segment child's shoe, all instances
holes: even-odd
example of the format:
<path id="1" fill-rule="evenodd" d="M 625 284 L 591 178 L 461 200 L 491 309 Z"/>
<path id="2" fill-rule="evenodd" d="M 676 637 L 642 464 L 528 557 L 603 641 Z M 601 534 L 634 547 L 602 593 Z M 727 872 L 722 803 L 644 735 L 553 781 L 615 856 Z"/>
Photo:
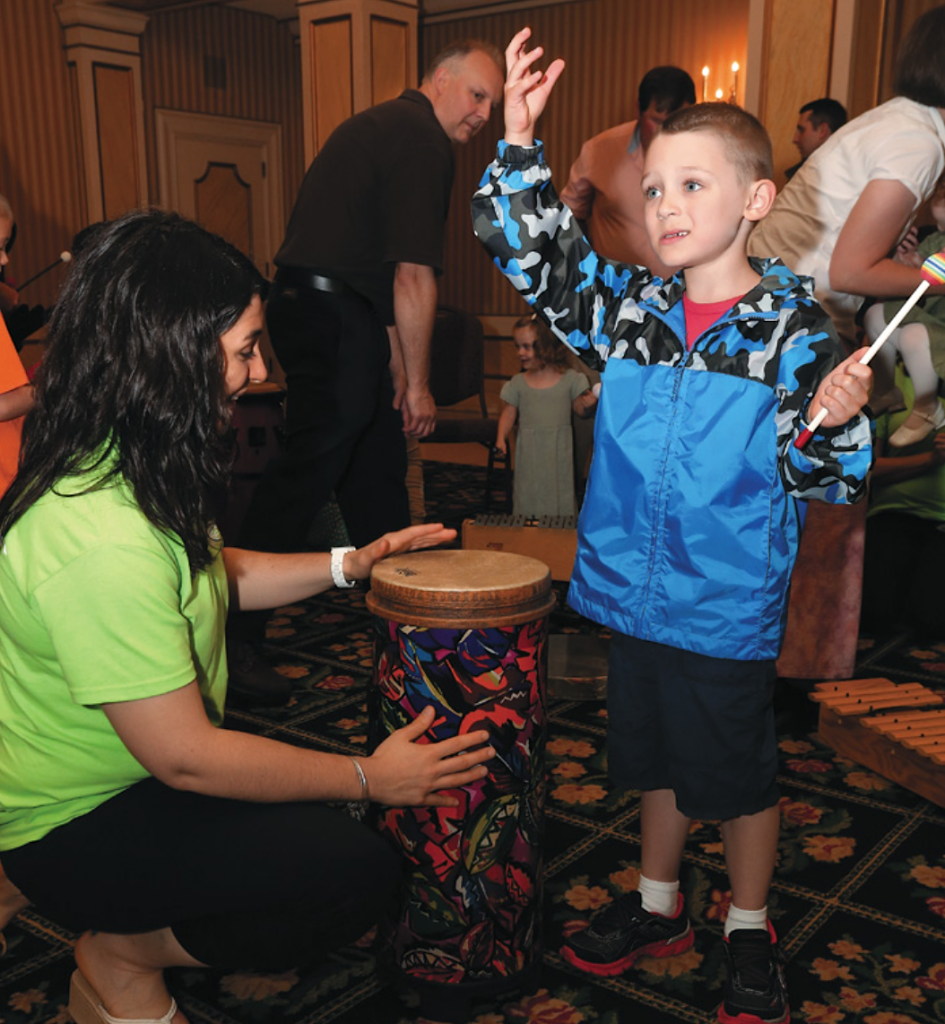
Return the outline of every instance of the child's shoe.
<path id="1" fill-rule="evenodd" d="M 728 973 L 722 1002 L 718 1012 L 718 1020 L 724 1024 L 787 1024 L 790 1018 L 782 959 L 773 927 L 769 921 L 767 929 L 736 929 L 724 940 Z"/>
<path id="2" fill-rule="evenodd" d="M 595 914 L 587 928 L 568 937 L 560 952 L 564 959 L 580 969 L 598 976 L 615 976 L 627 969 L 641 956 L 666 957 L 685 951 L 693 945 L 694 937 L 688 917 L 684 911 L 682 894 L 678 896 L 676 912 L 671 918 L 650 913 L 643 909 L 639 892 L 633 891 L 621 897 Z"/>
<path id="3" fill-rule="evenodd" d="M 914 408 L 900 427 L 889 436 L 889 446 L 900 448 L 914 444 L 922 440 L 929 434 L 945 427 L 945 409 L 937 400 L 934 408 L 929 414 Z"/>

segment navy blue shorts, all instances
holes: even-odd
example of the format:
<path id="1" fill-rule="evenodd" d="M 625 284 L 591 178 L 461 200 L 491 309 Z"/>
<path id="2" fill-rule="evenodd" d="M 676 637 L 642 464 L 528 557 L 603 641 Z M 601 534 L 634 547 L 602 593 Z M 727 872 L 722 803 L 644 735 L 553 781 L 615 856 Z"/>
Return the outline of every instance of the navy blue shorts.
<path id="1" fill-rule="evenodd" d="M 778 803 L 779 793 L 776 780 L 778 757 L 773 705 L 776 670 L 774 661 L 745 661 L 710 657 L 614 633 L 610 645 L 608 688 L 608 772 L 615 785 L 642 791 L 673 789 L 679 811 L 691 818 L 725 820 L 759 812 Z"/>

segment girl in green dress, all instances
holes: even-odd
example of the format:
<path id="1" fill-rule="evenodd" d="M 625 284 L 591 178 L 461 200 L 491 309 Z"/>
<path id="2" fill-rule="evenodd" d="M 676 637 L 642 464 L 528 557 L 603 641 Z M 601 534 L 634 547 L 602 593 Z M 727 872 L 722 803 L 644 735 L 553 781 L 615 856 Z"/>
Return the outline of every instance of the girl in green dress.
<path id="1" fill-rule="evenodd" d="M 506 453 L 510 433 L 518 420 L 513 491 L 513 514 L 530 518 L 546 516 L 573 516 L 576 511 L 571 414 L 589 417 L 597 401 L 585 375 L 569 368 L 567 350 L 533 314 L 519 319 L 513 329 L 513 340 L 523 370 L 504 385 L 500 395 L 504 405 L 499 420 L 496 444 L 498 451 Z"/>

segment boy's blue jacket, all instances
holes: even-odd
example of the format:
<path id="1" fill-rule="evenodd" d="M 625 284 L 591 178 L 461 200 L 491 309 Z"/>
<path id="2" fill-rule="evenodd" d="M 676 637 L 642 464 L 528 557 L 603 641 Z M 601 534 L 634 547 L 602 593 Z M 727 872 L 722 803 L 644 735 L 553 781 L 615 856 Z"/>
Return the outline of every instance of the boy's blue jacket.
<path id="1" fill-rule="evenodd" d="M 521 148 L 502 145 L 473 201 L 473 229 L 500 269 L 559 337 L 591 365 L 604 369 L 588 491 L 579 522 L 578 552 L 568 600 L 577 611 L 622 633 L 711 656 L 747 660 L 776 658 L 783 638 L 789 583 L 798 544 L 797 498 L 847 503 L 864 497 L 871 456 L 869 422 L 860 414 L 844 426 L 819 432 L 802 452 L 792 445 L 804 425 L 804 412 L 824 375 L 842 359 L 831 321 L 813 299 L 809 279 L 799 279 L 776 260 L 752 261 L 764 280 L 686 350 L 682 274 L 664 283 L 645 270 L 599 258 L 553 190 L 540 146 Z"/>

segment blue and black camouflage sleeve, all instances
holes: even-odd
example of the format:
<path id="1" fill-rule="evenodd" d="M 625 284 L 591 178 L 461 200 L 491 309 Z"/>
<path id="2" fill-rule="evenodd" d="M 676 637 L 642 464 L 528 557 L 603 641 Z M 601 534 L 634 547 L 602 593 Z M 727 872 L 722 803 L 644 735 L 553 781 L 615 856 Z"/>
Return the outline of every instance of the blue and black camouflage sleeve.
<path id="1" fill-rule="evenodd" d="M 652 279 L 647 269 L 609 261 L 595 253 L 567 206 L 561 202 L 554 189 L 540 141 L 533 147 L 514 147 L 500 141 L 497 159 L 488 167 L 472 202 L 473 231 L 493 258 L 493 262 L 558 337 L 592 367 L 600 370 L 609 356 L 615 338 L 621 335 L 620 323 L 643 319 L 633 297 L 644 294 Z"/>
<path id="2" fill-rule="evenodd" d="M 866 497 L 868 476 L 872 461 L 871 431 L 867 417 L 861 412 L 842 426 L 818 430 L 803 449 L 795 448 L 795 442 L 806 426 L 808 405 L 821 382 L 842 360 L 842 350 L 830 320 L 810 294 L 798 301 L 796 307 L 786 312 L 776 388 L 780 400 L 777 416 L 779 462 L 783 483 L 788 493 L 802 500 L 819 500 L 835 504 L 853 504 Z"/>

